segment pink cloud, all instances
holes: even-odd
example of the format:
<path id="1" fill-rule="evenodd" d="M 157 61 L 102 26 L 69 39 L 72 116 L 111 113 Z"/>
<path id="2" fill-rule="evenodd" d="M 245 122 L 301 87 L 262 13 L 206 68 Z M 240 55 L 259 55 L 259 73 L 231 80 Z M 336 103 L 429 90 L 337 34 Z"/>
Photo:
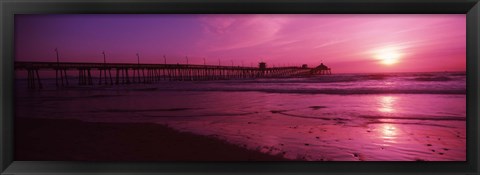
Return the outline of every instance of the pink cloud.
<path id="1" fill-rule="evenodd" d="M 288 21 L 288 19 L 273 16 L 261 15 L 205 15 L 200 20 L 204 27 L 204 31 L 203 39 L 196 44 L 206 46 L 206 50 L 211 52 L 218 51 L 222 51 L 234 49 L 238 49 L 257 46 L 276 39 L 277 34 Z"/>

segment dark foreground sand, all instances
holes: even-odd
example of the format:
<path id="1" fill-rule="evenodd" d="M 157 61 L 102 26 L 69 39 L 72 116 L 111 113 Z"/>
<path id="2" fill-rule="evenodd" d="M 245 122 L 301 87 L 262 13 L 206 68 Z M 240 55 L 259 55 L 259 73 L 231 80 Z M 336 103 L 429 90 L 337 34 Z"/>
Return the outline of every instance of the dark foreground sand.
<path id="1" fill-rule="evenodd" d="M 278 161 L 287 160 L 279 156 L 274 156 L 265 154 L 255 151 L 242 148 L 214 138 L 205 137 L 192 134 L 179 132 L 162 125 L 143 123 L 98 123 L 86 122 L 75 120 L 18 118 L 15 121 L 15 160 L 36 161 L 142 161 L 243 161 L 251 160 L 257 161 Z"/>

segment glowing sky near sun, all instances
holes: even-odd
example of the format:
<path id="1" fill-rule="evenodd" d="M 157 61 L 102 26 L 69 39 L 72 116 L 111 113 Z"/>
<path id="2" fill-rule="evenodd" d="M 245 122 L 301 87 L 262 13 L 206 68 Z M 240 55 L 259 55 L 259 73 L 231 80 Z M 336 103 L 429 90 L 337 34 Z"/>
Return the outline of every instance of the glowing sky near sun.
<path id="1" fill-rule="evenodd" d="M 466 57 L 466 19 L 464 14 L 447 15 L 15 15 L 15 60 L 20 61 L 56 61 L 54 49 L 58 46 L 61 61 L 70 62 L 103 62 L 102 50 L 106 50 L 107 62 L 136 63 L 136 53 L 138 52 L 142 63 L 164 63 L 163 55 L 167 56 L 167 64 L 186 63 L 186 55 L 190 64 L 204 64 L 204 57 L 207 64 L 214 65 L 228 65 L 245 66 L 256 65 L 263 60 L 270 66 L 298 65 L 307 64 L 312 67 L 323 62 L 332 68 L 333 72 L 419 72 L 442 71 L 465 71 Z"/>

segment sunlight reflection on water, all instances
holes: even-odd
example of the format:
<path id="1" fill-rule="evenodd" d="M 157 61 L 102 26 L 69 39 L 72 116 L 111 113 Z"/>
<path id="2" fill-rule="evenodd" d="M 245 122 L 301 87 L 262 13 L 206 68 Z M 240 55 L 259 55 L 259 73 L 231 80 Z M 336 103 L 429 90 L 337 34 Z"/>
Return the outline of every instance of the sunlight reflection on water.
<path id="1" fill-rule="evenodd" d="M 394 105 L 395 100 L 396 102 L 396 98 L 391 96 L 384 96 L 379 99 L 380 108 L 378 109 L 380 112 L 389 113 L 395 112 Z"/>
<path id="2" fill-rule="evenodd" d="M 396 143 L 395 139 L 398 134 L 397 129 L 395 126 L 396 125 L 388 124 L 383 124 L 382 128 L 381 129 L 381 137 L 385 142 L 392 143 Z"/>

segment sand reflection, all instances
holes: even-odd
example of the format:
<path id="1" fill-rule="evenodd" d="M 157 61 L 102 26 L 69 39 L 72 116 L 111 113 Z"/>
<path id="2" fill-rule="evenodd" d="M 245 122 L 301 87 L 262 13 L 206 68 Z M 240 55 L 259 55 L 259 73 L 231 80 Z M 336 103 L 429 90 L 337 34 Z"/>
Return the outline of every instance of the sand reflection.
<path id="1" fill-rule="evenodd" d="M 380 108 L 378 109 L 380 112 L 389 113 L 395 112 L 394 105 L 395 100 L 396 102 L 396 98 L 391 96 L 385 96 L 381 97 L 379 102 L 380 104 Z"/>
<path id="2" fill-rule="evenodd" d="M 377 139 L 379 139 L 380 143 L 380 145 L 385 146 L 391 146 L 391 144 L 393 144 L 397 143 L 397 138 L 399 133 L 399 129 L 396 125 L 392 124 L 381 124 L 379 125 L 378 126 L 377 131 L 375 135 L 376 135 Z"/>
<path id="3" fill-rule="evenodd" d="M 381 132 L 382 130 L 382 138 L 387 139 L 394 139 L 396 137 L 397 133 L 397 129 L 394 125 L 390 124 L 383 124 L 382 128 Z"/>
<path id="4" fill-rule="evenodd" d="M 398 129 L 396 125 L 388 123 L 384 123 L 379 125 L 379 130 L 378 128 L 379 133 L 378 137 L 382 139 L 384 142 L 389 143 L 396 143 L 396 138 L 398 134 Z M 397 99 L 396 97 L 388 96 L 383 96 L 379 98 L 379 106 L 378 111 L 385 113 L 391 114 L 397 112 L 395 108 L 395 103 Z M 387 121 L 383 120 L 381 121 L 385 122 Z"/>

